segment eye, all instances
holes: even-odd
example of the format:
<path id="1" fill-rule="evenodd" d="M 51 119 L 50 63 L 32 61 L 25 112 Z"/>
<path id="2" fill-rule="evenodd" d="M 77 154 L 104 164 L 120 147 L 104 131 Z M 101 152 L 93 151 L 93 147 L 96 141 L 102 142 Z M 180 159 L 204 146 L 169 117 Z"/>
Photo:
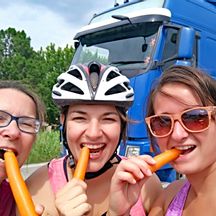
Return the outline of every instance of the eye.
<path id="1" fill-rule="evenodd" d="M 118 116 L 105 116 L 103 119 L 103 121 L 109 123 L 118 122 L 119 120 Z"/>
<path id="2" fill-rule="evenodd" d="M 77 123 L 82 122 L 87 120 L 85 116 L 79 116 L 81 115 L 76 116 L 78 115 L 72 115 L 74 116 L 69 116 L 71 117 L 67 119 L 70 121 L 79 122 Z"/>

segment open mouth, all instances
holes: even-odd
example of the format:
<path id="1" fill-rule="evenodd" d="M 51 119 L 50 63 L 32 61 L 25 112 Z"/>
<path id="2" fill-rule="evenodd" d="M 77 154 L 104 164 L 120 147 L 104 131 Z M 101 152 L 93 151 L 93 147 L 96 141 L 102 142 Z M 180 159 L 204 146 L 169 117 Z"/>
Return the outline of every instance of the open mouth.
<path id="1" fill-rule="evenodd" d="M 177 147 L 175 148 L 181 150 L 181 155 L 184 155 L 189 153 L 193 151 L 196 147 L 195 145 L 191 145 L 189 146 L 185 146 Z"/>
<path id="2" fill-rule="evenodd" d="M 4 149 L 0 149 L 0 159 L 4 160 L 4 153 L 7 151 Z"/>
<path id="3" fill-rule="evenodd" d="M 103 150 L 105 147 L 105 145 L 104 144 L 101 144 L 97 145 L 82 145 L 88 147 L 90 151 L 90 154 L 94 154 L 99 152 Z"/>
<path id="4" fill-rule="evenodd" d="M 4 160 L 4 153 L 7 151 L 12 151 L 9 149 L 0 148 L 0 159 L 3 160 Z M 17 152 L 15 152 L 14 153 L 17 157 Z"/>

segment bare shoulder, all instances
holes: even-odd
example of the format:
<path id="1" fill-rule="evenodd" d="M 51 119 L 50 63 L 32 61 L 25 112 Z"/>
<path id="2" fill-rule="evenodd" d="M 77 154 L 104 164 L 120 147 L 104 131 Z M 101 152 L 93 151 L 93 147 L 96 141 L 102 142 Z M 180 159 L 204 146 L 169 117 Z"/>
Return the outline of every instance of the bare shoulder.
<path id="1" fill-rule="evenodd" d="M 58 214 L 55 207 L 55 197 L 50 184 L 48 174 L 48 165 L 44 165 L 35 171 L 31 176 L 27 178 L 26 183 L 33 200 L 35 204 L 40 204 L 44 206 L 45 208 L 45 212 L 48 213 L 53 216 L 58 215 Z"/>
<path id="2" fill-rule="evenodd" d="M 163 195 L 164 203 L 164 208 L 167 209 L 170 203 L 175 196 L 182 187 L 184 184 L 186 180 L 184 179 L 180 179 L 182 180 L 177 180 L 169 184 L 164 190 L 164 197 Z"/>
<path id="3" fill-rule="evenodd" d="M 144 203 L 144 207 L 147 213 L 148 212 L 149 212 L 152 205 L 155 201 L 159 195 L 162 191 L 163 189 L 160 180 L 156 174 L 153 174 L 144 184 L 142 188 L 141 194 L 143 205 Z"/>
<path id="4" fill-rule="evenodd" d="M 45 165 L 39 168 L 34 172 L 27 178 L 26 183 L 29 189 L 33 190 L 34 188 L 38 188 L 42 186 L 44 183 L 48 181 L 48 165 Z"/>
<path id="5" fill-rule="evenodd" d="M 161 192 L 156 200 L 153 205 L 150 212 L 149 216 L 160 216 L 165 215 L 165 213 L 169 205 L 174 197 L 178 192 L 181 188 L 185 182 L 185 180 L 177 180 L 171 183 Z"/>

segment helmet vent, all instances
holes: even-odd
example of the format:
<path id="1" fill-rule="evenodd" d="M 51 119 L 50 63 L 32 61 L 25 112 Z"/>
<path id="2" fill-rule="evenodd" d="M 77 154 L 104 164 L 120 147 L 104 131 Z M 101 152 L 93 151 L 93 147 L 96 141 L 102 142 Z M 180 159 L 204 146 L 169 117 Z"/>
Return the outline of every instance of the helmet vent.
<path id="1" fill-rule="evenodd" d="M 90 82 L 93 89 L 95 91 L 98 85 L 99 77 L 98 73 L 94 72 L 93 71 L 90 75 Z"/>
<path id="2" fill-rule="evenodd" d="M 77 94 L 84 95 L 84 92 L 79 88 L 71 83 L 66 83 L 66 84 L 62 86 L 62 90 L 63 90 L 75 93 Z"/>
<path id="3" fill-rule="evenodd" d="M 105 95 L 110 95 L 118 93 L 125 92 L 125 87 L 124 89 L 121 85 L 117 85 L 113 87 L 106 92 Z"/>
<path id="4" fill-rule="evenodd" d="M 89 69 L 90 77 L 89 75 L 90 81 L 91 86 L 94 91 L 97 89 L 99 81 L 100 65 L 99 63 L 95 62 L 90 62 L 89 65 Z"/>
<path id="5" fill-rule="evenodd" d="M 125 87 L 129 90 L 131 89 L 131 88 L 128 82 L 124 82 Z"/>
<path id="6" fill-rule="evenodd" d="M 61 96 L 61 93 L 57 91 L 52 91 L 52 93 L 58 96 Z"/>
<path id="7" fill-rule="evenodd" d="M 64 81 L 65 80 L 61 79 L 57 81 L 59 82 L 56 84 L 56 87 L 59 87 Z"/>
<path id="8" fill-rule="evenodd" d="M 76 69 L 72 70 L 71 70 L 67 72 L 69 74 L 81 80 L 82 80 L 82 77 L 80 72 Z"/>
<path id="9" fill-rule="evenodd" d="M 120 76 L 119 74 L 114 71 L 110 71 L 110 72 L 107 77 L 106 80 L 108 81 L 112 80 L 112 79 L 117 77 Z"/>

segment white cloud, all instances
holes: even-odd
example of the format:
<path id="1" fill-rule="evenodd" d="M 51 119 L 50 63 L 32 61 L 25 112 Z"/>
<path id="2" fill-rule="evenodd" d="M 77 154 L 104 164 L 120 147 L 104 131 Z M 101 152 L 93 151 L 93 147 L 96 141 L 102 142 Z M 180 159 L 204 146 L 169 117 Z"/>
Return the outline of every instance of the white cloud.
<path id="1" fill-rule="evenodd" d="M 72 42 L 73 34 L 73 27 L 68 25 L 61 16 L 50 11 L 45 8 L 40 6 L 36 6 L 33 8 L 27 5 L 16 5 L 9 7 L 0 10 L 0 19 L 5 21 L 0 23 L 1 29 L 6 29 L 11 26 L 17 30 L 24 30 L 29 37 L 30 35 L 31 40 L 31 44 L 35 49 L 39 49 L 41 46 L 46 47 L 49 43 L 53 42 L 59 46 L 64 46 L 68 43 Z"/>
<path id="2" fill-rule="evenodd" d="M 65 1 L 60 4 L 54 1 L 48 2 L 50 1 L 45 2 L 45 3 L 37 1 L 19 1 L 11 2 L 7 4 L 5 3 L 0 9 L 0 29 L 6 29 L 10 27 L 14 28 L 17 30 L 23 30 L 26 32 L 27 36 L 31 38 L 31 45 L 36 51 L 41 47 L 45 47 L 54 42 L 56 46 L 65 47 L 66 44 L 73 45 L 73 38 L 79 29 L 83 26 L 87 24 L 94 13 L 102 11 L 106 8 L 112 7 L 112 3 L 107 1 L 102 4 L 101 0 L 88 0 L 88 4 L 82 3 L 82 4 L 86 4 L 82 7 L 80 0 L 76 2 L 76 6 L 69 1 Z"/>

